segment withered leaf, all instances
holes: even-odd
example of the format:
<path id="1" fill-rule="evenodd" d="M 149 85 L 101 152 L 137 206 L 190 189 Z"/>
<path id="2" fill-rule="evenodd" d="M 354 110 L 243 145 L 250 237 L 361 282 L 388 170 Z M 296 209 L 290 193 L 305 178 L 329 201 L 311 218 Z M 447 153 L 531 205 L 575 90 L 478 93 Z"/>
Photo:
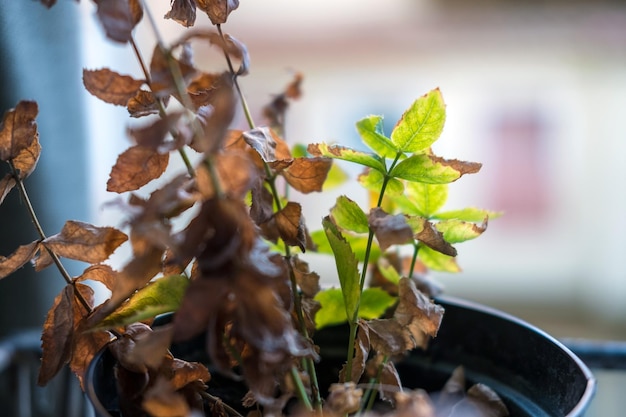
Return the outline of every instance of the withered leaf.
<path id="1" fill-rule="evenodd" d="M 370 351 L 370 344 L 369 329 L 365 324 L 363 320 L 359 320 L 357 334 L 357 338 L 355 342 L 355 350 L 352 370 L 352 374 L 348 379 L 345 373 L 345 365 L 341 371 L 343 375 L 342 381 L 358 383 L 365 370 Z"/>
<path id="2" fill-rule="evenodd" d="M 466 174 L 471 174 L 479 172 L 482 167 L 482 163 L 463 161 L 455 159 L 447 159 L 430 154 L 429 156 L 431 160 L 435 163 L 441 164 L 452 168 L 460 173 L 460 177 Z"/>
<path id="3" fill-rule="evenodd" d="M 216 91 L 220 88 L 220 83 L 222 80 L 222 74 L 218 73 L 201 73 L 200 75 L 192 80 L 187 87 L 187 91 L 195 107 L 199 108 L 203 106 L 211 105 Z"/>
<path id="4" fill-rule="evenodd" d="M 175 80 L 172 76 L 172 66 L 177 66 L 181 74 L 186 85 L 196 74 L 196 69 L 192 66 L 171 56 L 171 51 L 163 51 L 158 44 L 154 49 L 150 65 L 150 69 L 151 81 L 150 86 L 152 91 L 158 98 L 162 98 L 178 92 L 177 86 Z M 170 54 L 169 56 L 165 54 Z"/>
<path id="5" fill-rule="evenodd" d="M 66 222 L 60 233 L 46 238 L 43 242 L 44 245 L 60 256 L 90 263 L 98 263 L 107 259 L 124 242 L 129 239 L 123 232 L 111 227 L 98 227 L 82 222 L 70 220 Z"/>
<path id="6" fill-rule="evenodd" d="M 321 191 L 329 171 L 332 165 L 332 159 L 323 157 L 314 157 L 312 158 L 295 158 L 290 165 L 286 169 L 282 171 L 282 175 L 291 186 L 297 190 L 303 193 L 317 192 Z"/>
<path id="7" fill-rule="evenodd" d="M 189 407 L 183 395 L 175 391 L 170 381 L 160 374 L 155 383 L 146 390 L 142 404 L 142 408 L 148 412 L 150 416 L 159 417 L 175 417 L 188 416 L 190 412 Z"/>
<path id="8" fill-rule="evenodd" d="M 189 362 L 175 358 L 174 359 L 171 367 L 174 374 L 171 380 L 174 389 L 178 390 L 195 381 L 199 381 L 208 382 L 211 377 L 209 371 L 203 364 L 195 362 Z"/>
<path id="9" fill-rule="evenodd" d="M 87 332 L 85 327 L 86 319 L 88 313 L 83 305 L 74 297 L 73 301 L 74 321 L 74 327 L 72 357 L 70 361 L 70 368 L 75 374 L 79 380 L 82 389 L 85 390 L 85 376 L 88 368 L 95 354 L 111 340 L 111 335 L 107 332 Z M 83 298 L 91 308 L 94 303 L 94 292 L 92 288 L 83 284 L 77 283 L 74 291 L 79 291 Z"/>
<path id="10" fill-rule="evenodd" d="M 446 255 L 454 257 L 457 256 L 457 250 L 449 243 L 445 240 L 443 234 L 439 231 L 436 228 L 431 222 L 425 220 L 423 229 L 415 235 L 416 239 L 433 249 Z"/>
<path id="11" fill-rule="evenodd" d="M 291 153 L 288 146 L 285 141 L 280 138 L 274 131 L 267 127 L 260 127 L 243 133 L 243 137 L 246 143 L 260 155 L 264 162 L 271 162 L 279 160 L 292 160 Z"/>
<path id="12" fill-rule="evenodd" d="M 136 144 L 142 146 L 153 149 L 162 154 L 181 147 L 185 144 L 171 141 L 167 142 L 165 140 L 167 136 L 173 129 L 176 123 L 180 118 L 182 113 L 178 112 L 168 113 L 165 117 L 159 118 L 148 125 L 138 128 L 133 128 L 128 130 L 129 136 L 133 138 Z"/>
<path id="13" fill-rule="evenodd" d="M 383 251 L 392 245 L 408 243 L 413 240 L 413 233 L 411 228 L 407 223 L 403 215 L 390 215 L 380 208 L 375 208 L 370 211 L 368 218 L 370 227 L 374 232 L 380 246 Z"/>
<path id="14" fill-rule="evenodd" d="M 163 362 L 164 357 L 168 354 L 168 350 L 172 340 L 173 329 L 171 325 L 166 326 L 161 326 L 150 332 L 144 332 L 138 335 L 134 336 L 134 348 L 127 353 L 127 361 L 133 361 L 131 363 L 143 365 L 150 369 L 157 369 Z"/>
<path id="15" fill-rule="evenodd" d="M 251 198 L 250 215 L 252 219 L 256 224 L 261 225 L 269 221 L 273 216 L 273 197 L 270 191 L 265 186 L 263 180 L 258 180 L 253 186 L 251 192 Z"/>
<path id="16" fill-rule="evenodd" d="M 470 387 L 467 392 L 467 398 L 482 411 L 481 416 L 490 417 L 505 417 L 509 415 L 509 412 L 505 404 L 495 391 L 483 383 L 477 383 Z"/>
<path id="17" fill-rule="evenodd" d="M 85 269 L 81 275 L 75 280 L 79 282 L 87 280 L 90 280 L 102 283 L 108 290 L 112 290 L 115 285 L 115 281 L 117 278 L 117 272 L 113 270 L 111 266 L 103 264 L 95 264 L 97 265 L 92 265 Z"/>
<path id="18" fill-rule="evenodd" d="M 16 182 L 12 175 L 8 174 L 6 174 L 0 181 L 0 204 L 3 204 L 2 203 L 6 197 L 16 184 Z"/>
<path id="19" fill-rule="evenodd" d="M 105 31 L 107 37 L 116 42 L 125 43 L 131 39 L 132 35 L 132 31 L 136 25 L 141 19 L 143 12 L 139 4 L 138 0 L 96 0 L 97 8 L 97 16 Z"/>
<path id="20" fill-rule="evenodd" d="M 39 243 L 37 240 L 26 245 L 21 245 L 8 257 L 0 256 L 0 279 L 4 278 L 11 274 L 28 262 L 34 257 L 39 247 Z"/>
<path id="21" fill-rule="evenodd" d="M 38 106 L 36 102 L 32 101 L 20 101 L 15 108 L 5 112 L 2 122 L 0 124 L 0 160 L 4 161 L 8 161 L 16 157 L 22 150 L 30 147 L 31 143 L 37 135 L 37 125 L 35 119 L 38 113 Z"/>
<path id="22" fill-rule="evenodd" d="M 297 246 L 304 252 L 306 249 L 306 232 L 302 215 L 302 209 L 300 203 L 288 202 L 283 209 L 275 214 L 275 220 L 280 236 L 287 245 L 293 246 Z"/>
<path id="23" fill-rule="evenodd" d="M 424 390 L 418 389 L 413 391 L 403 390 L 396 392 L 393 397 L 396 405 L 394 412 L 395 417 L 434 417 L 438 416 L 428 394 Z"/>
<path id="24" fill-rule="evenodd" d="M 169 153 L 161 154 L 153 149 L 138 145 L 131 147 L 118 156 L 117 160 L 111 171 L 109 179 L 107 183 L 107 191 L 121 193 L 136 190 L 151 181 L 161 176 L 167 167 L 169 160 Z"/>
<path id="25" fill-rule="evenodd" d="M 41 146 L 38 139 L 38 134 L 35 134 L 29 146 L 20 150 L 13 160 L 13 164 L 15 168 L 19 173 L 20 179 L 24 179 L 30 175 L 34 170 L 38 162 L 41 151 Z"/>
<path id="26" fill-rule="evenodd" d="M 394 319 L 396 320 L 413 335 L 417 334 L 420 331 L 432 337 L 436 336 L 442 320 L 445 308 L 433 302 L 416 288 L 415 283 L 411 280 L 407 278 L 401 278 L 399 284 L 399 302 L 394 314 Z"/>
<path id="27" fill-rule="evenodd" d="M 295 275 L 296 281 L 302 293 L 305 297 L 312 298 L 320 291 L 319 275 L 315 272 L 310 271 L 308 263 L 302 260 L 297 255 L 293 255 L 290 259 L 291 266 Z"/>
<path id="28" fill-rule="evenodd" d="M 42 343 L 42 359 L 38 379 L 38 384 L 42 386 L 47 384 L 71 358 L 74 332 L 74 310 L 73 306 L 74 294 L 74 285 L 67 285 L 55 299 L 52 306 L 47 315 L 43 328 L 43 332 L 41 337 Z"/>
<path id="29" fill-rule="evenodd" d="M 46 268 L 54 263 L 54 261 L 48 250 L 42 244 L 34 257 L 33 256 L 32 262 L 34 266 L 35 271 L 38 272 Z"/>
<path id="30" fill-rule="evenodd" d="M 214 89 L 210 94 L 210 102 L 211 103 L 198 110 L 198 118 L 203 128 L 203 135 L 194 137 L 191 147 L 197 151 L 202 152 L 215 152 L 220 149 L 228 133 L 228 129 L 235 115 L 237 99 L 233 87 L 232 78 L 229 73 L 225 72 L 221 76 Z"/>
<path id="31" fill-rule="evenodd" d="M 134 323 L 126 326 L 123 336 L 118 338 L 110 344 L 109 349 L 121 366 L 127 370 L 134 372 L 141 373 L 147 372 L 148 368 L 146 364 L 143 360 L 137 360 L 137 355 L 133 354 L 136 347 L 137 340 L 146 335 L 152 333 L 151 327 L 143 323 Z M 158 359 L 157 367 L 160 365 L 164 357 L 165 351 L 162 350 L 157 353 Z"/>
<path id="32" fill-rule="evenodd" d="M 159 105 L 156 97 L 152 92 L 139 89 L 134 96 L 129 99 L 126 104 L 130 116 L 137 118 L 159 113 Z"/>
<path id="33" fill-rule="evenodd" d="M 122 75 L 107 68 L 103 68 L 98 70 L 91 70 L 83 69 L 83 83 L 87 91 L 98 98 L 108 103 L 121 106 L 126 106 L 130 99 L 136 96 L 140 90 L 140 87 L 146 82 L 143 80 L 137 80 L 127 75 Z"/>
<path id="34" fill-rule="evenodd" d="M 239 6 L 239 0 L 197 0 L 197 7 L 207 13 L 213 25 L 224 24 L 227 20 L 229 14 Z"/>
<path id="35" fill-rule="evenodd" d="M 173 0 L 171 3 L 171 9 L 165 14 L 164 19 L 171 19 L 182 25 L 186 27 L 190 27 L 194 25 L 196 17 L 196 5 L 195 0 Z"/>
<path id="36" fill-rule="evenodd" d="M 329 414 L 345 415 L 358 412 L 361 406 L 361 401 L 363 394 L 363 390 L 357 387 L 353 381 L 341 384 L 335 383 L 330 386 L 326 405 L 333 411 Z"/>
<path id="37" fill-rule="evenodd" d="M 282 132 L 284 128 L 285 118 L 285 114 L 289 105 L 288 99 L 294 100 L 300 98 L 301 94 L 301 85 L 303 78 L 302 73 L 298 72 L 294 75 L 293 79 L 283 92 L 275 96 L 270 103 L 263 107 L 263 115 L 268 119 L 269 123 L 272 128 Z"/>
<path id="38" fill-rule="evenodd" d="M 245 152 L 237 151 L 227 151 L 215 155 L 214 162 L 215 170 L 217 174 L 219 183 L 223 192 L 232 197 L 243 197 L 252 188 L 255 177 L 255 167 Z M 196 181 L 198 189 L 205 200 L 215 196 L 214 184 L 212 174 L 204 163 L 196 169 Z"/>

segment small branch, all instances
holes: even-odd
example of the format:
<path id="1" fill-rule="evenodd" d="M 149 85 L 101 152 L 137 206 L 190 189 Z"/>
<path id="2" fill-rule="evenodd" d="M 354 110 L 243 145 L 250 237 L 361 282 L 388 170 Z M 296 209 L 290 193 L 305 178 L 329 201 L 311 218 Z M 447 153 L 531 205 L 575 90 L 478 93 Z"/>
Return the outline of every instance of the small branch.
<path id="1" fill-rule="evenodd" d="M 291 371 L 291 376 L 294 383 L 296 387 L 296 393 L 298 397 L 304 406 L 308 411 L 313 411 L 313 407 L 309 399 L 304 386 L 301 378 L 295 366 L 292 366 Z"/>
<path id="2" fill-rule="evenodd" d="M 199 391 L 200 395 L 212 403 L 221 405 L 228 414 L 234 417 L 243 417 L 239 412 L 227 404 L 223 402 L 220 398 L 216 397 L 209 393 L 205 391 Z"/>
<path id="3" fill-rule="evenodd" d="M 28 212 L 41 241 L 43 246 L 51 258 L 64 279 L 68 285 L 74 285 L 74 282 L 71 276 L 65 268 L 57 254 L 46 246 L 43 242 L 46 238 L 46 236 L 35 212 L 24 184 L 19 175 L 19 172 L 11 160 L 9 162 L 11 173 L 18 187 L 21 196 L 26 205 Z M 92 313 L 92 309 L 79 291 L 74 291 L 75 296 L 88 313 Z"/>

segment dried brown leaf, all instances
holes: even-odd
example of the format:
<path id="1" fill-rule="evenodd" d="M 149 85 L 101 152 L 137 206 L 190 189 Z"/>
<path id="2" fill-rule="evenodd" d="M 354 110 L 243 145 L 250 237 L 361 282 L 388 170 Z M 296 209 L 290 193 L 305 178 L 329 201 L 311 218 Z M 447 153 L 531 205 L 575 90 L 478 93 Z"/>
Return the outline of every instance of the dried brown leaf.
<path id="1" fill-rule="evenodd" d="M 213 25 L 222 24 L 226 22 L 229 14 L 239 6 L 239 0 L 196 0 L 198 8 L 207 14 Z"/>
<path id="2" fill-rule="evenodd" d="M 108 103 L 121 106 L 126 106 L 131 98 L 135 97 L 139 92 L 141 86 L 146 82 L 143 80 L 137 80 L 130 76 L 120 74 L 107 68 L 103 68 L 98 70 L 91 70 L 83 69 L 83 83 L 87 91 L 98 98 Z"/>
<path id="3" fill-rule="evenodd" d="M 122 43 L 128 42 L 132 36 L 132 31 L 136 25 L 141 19 L 143 13 L 138 0 L 95 0 L 97 7 L 97 16 L 104 29 L 106 34 L 111 40 Z"/>
<path id="4" fill-rule="evenodd" d="M 38 384 L 42 386 L 46 385 L 59 371 L 62 367 L 70 361 L 72 353 L 74 330 L 74 285 L 67 285 L 55 299 L 52 306 L 47 315 L 43 328 L 43 332 L 41 337 L 42 343 L 42 359 L 38 379 Z"/>
<path id="5" fill-rule="evenodd" d="M 394 413 L 394 417 L 436 417 L 437 415 L 436 411 L 428 395 L 425 391 L 417 389 L 419 390 L 407 391 L 400 391 L 394 394 L 394 398 L 396 406 Z"/>
<path id="6" fill-rule="evenodd" d="M 121 193 L 136 190 L 151 181 L 161 176 L 167 167 L 169 160 L 169 153 L 161 154 L 153 149 L 143 146 L 135 145 L 120 154 L 116 162 L 111 171 L 109 179 L 107 183 L 107 191 Z"/>
<path id="7" fill-rule="evenodd" d="M 159 327 L 150 332 L 145 332 L 133 337 L 135 342 L 134 347 L 127 355 L 127 360 L 135 364 L 140 364 L 144 365 L 149 369 L 155 370 L 159 368 L 163 362 L 164 357 L 168 354 L 168 350 L 172 339 L 173 329 L 171 325 Z"/>
<path id="8" fill-rule="evenodd" d="M 134 96 L 129 99 L 126 104 L 129 113 L 131 117 L 137 118 L 159 113 L 160 110 L 158 100 L 152 92 L 139 89 Z"/>
<path id="9" fill-rule="evenodd" d="M 422 230 L 414 236 L 416 239 L 433 249 L 446 255 L 454 257 L 457 256 L 457 250 L 449 243 L 445 240 L 443 234 L 439 231 L 436 228 L 430 221 L 424 221 L 424 226 Z"/>
<path id="10" fill-rule="evenodd" d="M 345 415 L 355 413 L 360 409 L 363 392 L 362 388 L 358 388 L 354 382 L 349 382 L 341 384 L 336 383 L 331 385 L 329 389 L 329 395 L 325 405 L 331 409 L 337 415 Z"/>
<path id="11" fill-rule="evenodd" d="M 134 353 L 136 348 L 137 342 L 141 337 L 152 333 L 152 329 L 148 325 L 141 323 L 134 323 L 127 326 L 123 335 L 110 344 L 109 349 L 112 354 L 123 368 L 132 372 L 140 373 L 144 373 L 148 371 L 148 365 Z M 161 350 L 155 355 L 158 357 L 156 367 L 160 365 L 164 358 L 167 349 Z"/>
<path id="12" fill-rule="evenodd" d="M 232 152 L 224 152 L 216 155 L 215 161 L 222 188 L 229 196 L 243 198 L 247 192 L 251 190 L 254 178 L 255 167 L 246 153 L 242 152 L 230 151 Z"/>
<path id="13" fill-rule="evenodd" d="M 298 72 L 293 75 L 294 76 L 293 80 L 289 83 L 283 92 L 275 96 L 270 103 L 263 107 L 263 114 L 268 120 L 271 127 L 280 131 L 284 131 L 285 115 L 289 105 L 289 100 L 299 99 L 302 95 L 301 86 L 303 78 L 302 73 Z"/>
<path id="14" fill-rule="evenodd" d="M 8 174 L 6 174 L 0 181 L 0 204 L 3 204 L 2 203 L 6 197 L 16 184 L 16 182 L 12 175 Z"/>
<path id="15" fill-rule="evenodd" d="M 81 282 L 86 280 L 90 280 L 102 283 L 107 289 L 111 290 L 114 288 L 117 277 L 117 272 L 113 270 L 111 266 L 103 264 L 95 264 L 97 265 L 92 265 L 85 269 L 81 275 L 76 279 L 77 282 Z"/>
<path id="16" fill-rule="evenodd" d="M 38 162 L 41 151 L 41 146 L 38 139 L 38 134 L 35 135 L 31 143 L 28 147 L 24 148 L 17 154 L 13 160 L 13 164 L 15 168 L 19 173 L 20 179 L 24 179 L 30 175 L 34 170 Z"/>
<path id="17" fill-rule="evenodd" d="M 155 383 L 146 390 L 142 403 L 142 408 L 146 411 L 153 417 L 178 417 L 190 415 L 190 411 L 189 406 L 183 395 L 179 393 L 173 388 L 172 383 L 163 376 L 158 376 Z"/>
<path id="18" fill-rule="evenodd" d="M 375 208 L 370 211 L 368 219 L 370 227 L 374 232 L 382 251 L 386 250 L 390 245 L 403 244 L 413 241 L 413 233 L 411 228 L 407 223 L 403 215 L 390 215 L 380 208 Z"/>
<path id="19" fill-rule="evenodd" d="M 38 134 L 37 131 L 36 117 L 38 113 L 38 106 L 36 102 L 32 101 L 20 101 L 15 108 L 5 112 L 2 122 L 0 124 L 0 160 L 5 161 L 11 160 L 19 155 L 22 150 L 29 148 L 32 142 Z"/>
<path id="20" fill-rule="evenodd" d="M 293 246 L 297 246 L 304 252 L 306 249 L 307 238 L 306 237 L 306 229 L 304 225 L 304 220 L 302 216 L 302 206 L 298 203 L 292 202 L 288 202 L 283 209 L 276 213 L 274 217 L 275 223 L 280 236 L 287 245 Z"/>
<path id="21" fill-rule="evenodd" d="M 191 146 L 195 150 L 201 152 L 216 152 L 221 149 L 224 141 L 227 136 L 229 127 L 235 115 L 237 99 L 233 87 L 232 78 L 229 73 L 223 73 L 208 97 L 210 103 L 198 109 L 198 118 L 203 128 L 203 135 L 199 137 L 195 136 Z"/>
<path id="22" fill-rule="evenodd" d="M 258 180 L 251 190 L 251 198 L 250 215 L 253 221 L 258 225 L 262 225 L 270 220 L 274 216 L 273 207 L 273 197 L 270 191 L 265 186 L 264 181 Z"/>
<path id="23" fill-rule="evenodd" d="M 222 79 L 222 74 L 218 73 L 201 73 L 200 75 L 192 80 L 187 87 L 187 92 L 189 95 L 192 102 L 197 109 L 201 107 L 211 105 L 214 99 L 215 93 L 219 90 Z"/>
<path id="24" fill-rule="evenodd" d="M 26 245 L 21 245 L 8 257 L 0 256 L 0 279 L 5 278 L 20 268 L 32 259 L 39 248 L 39 243 L 37 240 Z"/>
<path id="25" fill-rule="evenodd" d="M 173 0 L 171 3 L 171 9 L 165 14 L 164 19 L 171 19 L 184 26 L 185 27 L 190 27 L 194 25 L 196 17 L 196 4 L 195 0 Z"/>
<path id="26" fill-rule="evenodd" d="M 468 399 L 481 410 L 480 416 L 487 417 L 504 417 L 509 416 L 509 412 L 506 406 L 498 394 L 485 384 L 477 383 L 468 389 L 467 394 Z"/>
<path id="27" fill-rule="evenodd" d="M 46 238 L 43 242 L 44 245 L 60 256 L 90 263 L 98 263 L 107 259 L 119 246 L 129 239 L 124 233 L 112 227 L 97 227 L 87 223 L 70 220 L 66 222 L 60 233 Z"/>
<path id="28" fill-rule="evenodd" d="M 175 358 L 174 359 L 171 366 L 173 373 L 171 381 L 174 389 L 177 390 L 181 389 L 190 383 L 197 381 L 208 382 L 211 378 L 209 371 L 203 364 L 195 362 L 189 362 Z"/>
<path id="29" fill-rule="evenodd" d="M 282 175 L 291 186 L 297 190 L 303 193 L 317 192 L 321 191 L 329 171 L 332 165 L 332 159 L 321 157 L 314 157 L 312 158 L 295 158 L 290 165 L 286 169 L 282 171 Z"/>
<path id="30" fill-rule="evenodd" d="M 300 259 L 297 255 L 293 255 L 290 259 L 291 266 L 293 270 L 297 283 L 304 297 L 312 298 L 319 292 L 321 288 L 319 283 L 320 279 L 319 275 L 315 272 L 310 271 L 308 263 Z"/>
<path id="31" fill-rule="evenodd" d="M 399 300 L 398 305 L 394 313 L 394 319 L 410 332 L 413 337 L 417 338 L 419 333 L 422 332 L 429 336 L 436 337 L 444 312 L 443 307 L 433 302 L 416 288 L 415 283 L 411 280 L 407 278 L 401 278 L 399 284 Z"/>
<path id="32" fill-rule="evenodd" d="M 178 66 L 178 70 L 183 78 L 185 85 L 197 74 L 196 69 L 192 66 L 171 56 L 168 57 L 158 44 L 154 49 L 150 65 L 150 69 L 151 81 L 150 86 L 152 91 L 157 98 L 163 98 L 178 92 L 177 85 L 175 80 L 172 75 L 172 66 Z"/>
<path id="33" fill-rule="evenodd" d="M 95 354 L 111 340 L 111 335 L 107 332 L 91 332 L 85 331 L 86 318 L 89 313 L 75 296 L 73 300 L 74 322 L 74 326 L 72 356 L 70 363 L 70 368 L 77 377 L 83 390 L 85 389 L 85 379 L 88 368 Z M 94 292 L 92 288 L 83 284 L 77 283 L 74 291 L 79 291 L 83 298 L 91 308 L 94 304 Z"/>
<path id="34" fill-rule="evenodd" d="M 450 167 L 459 172 L 461 176 L 466 174 L 470 174 L 479 172 L 482 167 L 481 163 L 462 161 L 455 159 L 447 159 L 433 155 L 434 154 L 428 154 L 429 158 L 435 163 Z"/>
<path id="35" fill-rule="evenodd" d="M 38 272 L 46 268 L 54 263 L 54 261 L 48 250 L 42 245 L 32 260 L 34 267 L 35 271 Z"/>
<path id="36" fill-rule="evenodd" d="M 178 112 L 173 112 L 152 122 L 145 126 L 128 130 L 129 135 L 135 142 L 138 145 L 150 148 L 162 154 L 181 148 L 184 144 L 166 140 L 167 135 L 173 130 L 182 113 Z"/>

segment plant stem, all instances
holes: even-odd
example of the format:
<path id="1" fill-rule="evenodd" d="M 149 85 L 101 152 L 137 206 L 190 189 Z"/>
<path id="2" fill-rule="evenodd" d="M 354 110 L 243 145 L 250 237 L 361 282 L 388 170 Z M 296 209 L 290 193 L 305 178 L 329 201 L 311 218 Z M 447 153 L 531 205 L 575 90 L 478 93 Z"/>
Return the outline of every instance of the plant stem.
<path id="1" fill-rule="evenodd" d="M 206 398 L 210 401 L 215 404 L 220 404 L 228 414 L 234 417 L 243 417 L 239 412 L 227 404 L 223 402 L 220 398 L 216 397 L 209 393 L 205 391 L 199 391 L 199 392 L 201 396 L 205 397 Z M 220 413 L 215 413 L 218 414 Z"/>
<path id="2" fill-rule="evenodd" d="M 414 271 L 417 260 L 419 250 L 420 246 L 418 241 L 413 241 L 414 249 L 413 253 L 409 270 L 407 275 L 409 278 L 413 276 Z"/>
<path id="3" fill-rule="evenodd" d="M 61 261 L 57 254 L 42 242 L 47 238 L 39 221 L 23 182 L 19 175 L 18 171 L 15 167 L 12 160 L 9 160 L 9 162 L 11 173 L 18 187 L 21 197 L 25 203 L 32 222 L 42 243 L 42 245 L 53 261 L 62 276 L 68 285 L 74 286 L 74 282 L 72 278 L 61 262 Z M 86 310 L 88 314 L 92 312 L 92 308 L 79 291 L 74 291 L 75 296 L 76 298 Z"/>
<path id="4" fill-rule="evenodd" d="M 292 379 L 296 387 L 296 392 L 300 400 L 304 406 L 308 411 L 313 411 L 313 407 L 309 399 L 304 386 L 301 378 L 296 367 L 292 366 L 290 371 Z"/>
<path id="5" fill-rule="evenodd" d="M 360 295 L 363 292 L 367 275 L 374 235 L 374 231 L 370 228 L 366 247 L 364 257 L 360 280 L 360 290 L 354 314 L 349 323 L 350 327 L 350 335 L 348 344 L 348 348 L 346 368 L 346 375 L 351 376 L 353 358 L 359 315 L 360 299 Z M 395 158 L 391 164 L 386 170 L 377 202 L 375 207 L 380 208 L 383 202 L 384 196 L 388 183 L 391 178 L 390 174 L 395 166 L 403 155 L 403 152 L 398 152 Z"/>

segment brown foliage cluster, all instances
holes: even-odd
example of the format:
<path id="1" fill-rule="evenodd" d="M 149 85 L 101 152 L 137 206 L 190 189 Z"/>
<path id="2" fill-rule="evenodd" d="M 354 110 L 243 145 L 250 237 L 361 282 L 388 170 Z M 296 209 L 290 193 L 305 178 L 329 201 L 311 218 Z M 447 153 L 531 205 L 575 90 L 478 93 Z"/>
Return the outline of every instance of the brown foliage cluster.
<path id="1" fill-rule="evenodd" d="M 313 331 L 319 277 L 291 252 L 293 247 L 303 252 L 314 248 L 298 202 L 278 198 L 275 189 L 277 180 L 302 193 L 320 192 L 331 167 L 331 159 L 319 156 L 296 157 L 281 136 L 289 102 L 300 97 L 301 74 L 295 74 L 292 82 L 264 108 L 267 125 L 244 131 L 230 129 L 238 103 L 236 79 L 249 73 L 249 58 L 245 45 L 219 29 L 188 32 L 168 48 L 156 45 L 142 78 L 121 74 L 109 68 L 83 70 L 83 85 L 92 95 L 108 103 L 126 107 L 130 116 L 146 123 L 128 130 L 131 145 L 121 153 L 111 170 L 106 191 L 125 194 L 126 232 L 110 227 L 99 227 L 78 221 L 68 221 L 58 234 L 46 237 L 41 230 L 39 239 L 21 246 L 7 257 L 0 257 L 0 280 L 30 262 L 37 271 L 56 264 L 67 282 L 48 313 L 42 335 L 43 356 L 38 383 L 45 384 L 68 363 L 83 384 L 87 367 L 96 352 L 108 344 L 118 361 L 116 370 L 121 406 L 126 416 L 185 416 L 194 408 L 202 408 L 202 392 L 212 377 L 204 365 L 175 359 L 168 351 L 171 342 L 185 340 L 204 332 L 208 334 L 206 347 L 213 363 L 223 372 L 245 378 L 253 401 L 272 410 L 279 409 L 293 393 L 285 385 L 286 376 L 295 367 L 304 374 L 301 358 L 316 358 L 316 349 L 307 335 Z M 346 381 L 358 382 L 370 367 L 381 367 L 384 386 L 401 387 L 393 362 L 381 360 L 427 344 L 428 338 L 437 334 L 443 311 L 418 289 L 413 280 L 404 279 L 389 289 L 400 298 L 394 312 L 386 318 L 360 322 L 354 368 Z M 15 187 L 26 198 L 24 181 L 33 173 L 41 152 L 36 121 L 37 103 L 23 100 L 4 115 L 0 129 L 0 160 L 8 163 L 11 171 L 0 180 L 0 204 Z M 95 327 L 154 279 L 175 274 L 188 274 L 190 283 L 171 324 L 152 330 L 149 321 L 105 330 Z M 133 30 L 143 17 L 141 0 L 94 0 L 97 16 L 107 37 L 119 43 L 134 43 Z M 194 25 L 197 9 L 207 14 L 214 25 L 221 25 L 238 6 L 238 0 L 173 0 L 166 17 L 188 27 Z M 187 164 L 187 172 L 174 176 L 145 198 L 135 192 L 164 174 L 172 154 L 194 152 L 200 156 L 198 165 Z M 194 65 L 191 44 L 202 41 L 224 52 L 229 66 L 221 72 L 208 73 Z M 369 217 L 381 249 L 401 242 L 394 217 L 374 210 Z M 334 387 L 328 401 L 329 414 L 351 412 L 359 398 L 355 390 Z M 121 244 L 131 245 L 133 257 L 117 270 L 106 262 Z M 70 277 L 63 268 L 60 258 L 76 259 L 88 265 L 80 276 Z M 110 298 L 96 307 L 89 281 L 101 283 L 111 292 Z M 446 246 L 432 230 L 426 228 L 419 239 L 438 247 Z M 191 217 L 183 231 L 173 230 L 172 221 L 184 214 Z M 395 399 L 401 409 L 415 407 L 419 400 Z M 285 256 L 269 251 L 269 242 L 287 247 Z M 41 0 L 49 8 L 56 0 Z M 304 316 L 299 320 L 295 304 Z"/>

